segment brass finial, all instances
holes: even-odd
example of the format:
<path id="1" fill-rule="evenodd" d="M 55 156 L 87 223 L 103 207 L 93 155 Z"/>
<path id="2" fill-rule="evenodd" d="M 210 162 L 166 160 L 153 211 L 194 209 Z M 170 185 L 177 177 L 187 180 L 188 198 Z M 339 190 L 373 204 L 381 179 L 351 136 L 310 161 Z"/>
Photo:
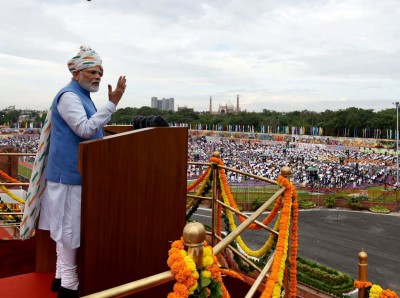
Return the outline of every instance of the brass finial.
<path id="1" fill-rule="evenodd" d="M 281 175 L 288 179 L 290 178 L 291 174 L 291 168 L 287 166 L 283 166 L 281 169 Z"/>
<path id="2" fill-rule="evenodd" d="M 206 236 L 206 232 L 204 226 L 200 223 L 196 222 L 192 222 L 187 224 L 184 228 L 182 237 L 184 242 L 184 245 L 188 247 L 187 254 L 191 256 L 196 264 L 196 268 L 200 269 L 203 265 L 202 264 L 204 241 Z"/>
<path id="3" fill-rule="evenodd" d="M 206 232 L 204 227 L 201 223 L 197 222 L 192 222 L 185 225 L 183 232 L 183 236 L 184 244 L 187 246 L 196 246 L 203 245 L 204 239 L 205 241 Z"/>
<path id="4" fill-rule="evenodd" d="M 358 256 L 360 263 L 366 263 L 367 258 L 368 256 L 366 252 L 362 249 L 361 253 L 360 251 L 358 255 Z"/>
<path id="5" fill-rule="evenodd" d="M 215 157 L 219 158 L 220 156 L 220 152 L 218 151 L 214 151 L 212 155 L 214 157 Z"/>
<path id="6" fill-rule="evenodd" d="M 358 267 L 359 271 L 358 276 L 358 280 L 361 281 L 365 282 L 368 280 L 367 277 L 368 266 L 367 261 L 367 254 L 362 248 L 362 250 L 358 255 L 359 260 Z M 358 297 L 365 297 L 365 288 L 360 288 L 358 293 Z"/>

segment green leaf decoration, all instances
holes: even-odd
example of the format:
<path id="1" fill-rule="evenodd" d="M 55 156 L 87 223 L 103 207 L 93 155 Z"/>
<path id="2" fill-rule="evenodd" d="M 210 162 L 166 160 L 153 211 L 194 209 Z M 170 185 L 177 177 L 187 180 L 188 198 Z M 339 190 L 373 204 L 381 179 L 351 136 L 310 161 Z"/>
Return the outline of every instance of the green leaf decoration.
<path id="1" fill-rule="evenodd" d="M 208 286 L 209 284 L 210 286 L 211 280 L 210 278 L 205 278 L 205 277 L 201 275 L 200 278 L 201 289 L 202 288 L 204 288 Z"/>
<path id="2" fill-rule="evenodd" d="M 217 298 L 222 297 L 223 294 L 221 285 L 219 284 L 221 283 L 214 281 L 216 280 L 211 280 L 211 284 L 210 284 L 209 288 L 211 291 L 211 297 L 213 298 Z"/>

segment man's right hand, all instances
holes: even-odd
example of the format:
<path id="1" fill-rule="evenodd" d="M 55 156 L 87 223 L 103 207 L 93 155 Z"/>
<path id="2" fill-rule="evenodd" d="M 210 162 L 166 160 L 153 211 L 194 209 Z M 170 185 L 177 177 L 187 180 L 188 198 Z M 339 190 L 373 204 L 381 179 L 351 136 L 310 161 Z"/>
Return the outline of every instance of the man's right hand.
<path id="1" fill-rule="evenodd" d="M 109 100 L 115 104 L 116 105 L 118 105 L 119 102 L 122 97 L 123 93 L 124 94 L 126 86 L 126 77 L 124 76 L 120 76 L 115 90 L 113 92 L 112 87 L 109 83 L 108 86 L 108 92 Z"/>

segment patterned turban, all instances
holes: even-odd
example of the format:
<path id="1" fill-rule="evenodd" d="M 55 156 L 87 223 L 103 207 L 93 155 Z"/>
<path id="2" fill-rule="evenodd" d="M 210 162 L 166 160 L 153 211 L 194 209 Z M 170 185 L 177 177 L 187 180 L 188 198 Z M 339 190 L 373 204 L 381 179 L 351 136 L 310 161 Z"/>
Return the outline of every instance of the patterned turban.
<path id="1" fill-rule="evenodd" d="M 82 69 L 95 66 L 102 66 L 102 61 L 100 57 L 94 50 L 89 47 L 83 46 L 81 46 L 79 51 L 78 54 L 68 61 L 68 68 L 70 72 L 82 70 Z"/>

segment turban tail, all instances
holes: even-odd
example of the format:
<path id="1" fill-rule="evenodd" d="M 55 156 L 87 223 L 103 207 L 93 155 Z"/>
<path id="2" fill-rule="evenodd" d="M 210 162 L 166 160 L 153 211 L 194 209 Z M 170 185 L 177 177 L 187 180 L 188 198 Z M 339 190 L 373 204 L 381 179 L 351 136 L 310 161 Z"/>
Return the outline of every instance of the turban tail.
<path id="1" fill-rule="evenodd" d="M 51 109 L 49 109 L 41 131 L 39 145 L 33 166 L 32 172 L 27 193 L 23 216 L 20 229 L 20 235 L 22 239 L 27 239 L 31 237 L 35 234 L 35 230 L 39 216 L 41 200 L 46 186 L 46 181 L 45 176 L 48 153 L 50 141 L 50 137 L 51 125 L 50 121 L 51 117 Z"/>

